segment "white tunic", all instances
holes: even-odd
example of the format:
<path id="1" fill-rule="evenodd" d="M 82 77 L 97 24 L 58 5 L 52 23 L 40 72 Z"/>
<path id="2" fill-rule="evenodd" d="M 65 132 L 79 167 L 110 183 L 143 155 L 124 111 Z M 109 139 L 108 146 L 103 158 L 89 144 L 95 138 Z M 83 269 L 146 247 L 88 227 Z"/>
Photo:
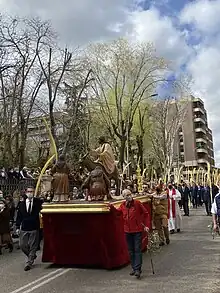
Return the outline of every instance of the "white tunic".
<path id="1" fill-rule="evenodd" d="M 180 192 L 176 189 L 175 188 L 176 193 L 177 194 L 173 195 L 173 191 L 171 190 L 169 190 L 169 198 L 170 204 L 169 219 L 168 223 L 169 227 L 169 231 L 174 230 L 182 228 L 181 227 L 182 218 L 181 213 L 178 202 L 181 200 L 181 196 Z M 174 219 L 172 208 L 172 197 L 175 201 L 175 207 L 176 215 Z"/>

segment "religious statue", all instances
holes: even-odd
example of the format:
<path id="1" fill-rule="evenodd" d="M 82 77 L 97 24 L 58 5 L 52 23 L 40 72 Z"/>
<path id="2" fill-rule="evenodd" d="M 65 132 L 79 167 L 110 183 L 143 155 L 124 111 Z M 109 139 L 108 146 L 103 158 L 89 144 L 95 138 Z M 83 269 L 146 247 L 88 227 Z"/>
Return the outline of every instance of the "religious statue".
<path id="1" fill-rule="evenodd" d="M 110 145 L 104 137 L 100 137 L 99 140 L 100 147 L 95 150 L 90 150 L 81 160 L 81 164 L 84 168 L 85 166 L 89 172 L 93 171 L 97 166 L 101 167 L 107 176 L 109 180 L 113 179 L 115 181 L 116 189 L 116 195 L 119 195 L 120 189 L 119 173 L 117 168 L 115 159 L 111 145 Z M 99 158 L 95 161 L 91 160 L 89 156 L 89 154 L 90 154 Z"/>
<path id="2" fill-rule="evenodd" d="M 101 201 L 105 199 L 105 197 L 106 195 L 108 199 L 111 199 L 110 192 L 110 182 L 108 178 L 103 170 L 100 166 L 97 166 L 90 174 L 87 179 L 83 183 L 81 188 L 83 189 L 87 189 L 88 191 L 87 198 L 90 197 L 91 199 L 91 201 Z"/>
<path id="3" fill-rule="evenodd" d="M 51 170 L 51 175 L 53 176 L 52 185 L 52 189 L 54 194 L 53 201 L 54 202 L 59 202 L 59 201 L 63 202 L 68 201 L 69 193 L 69 179 L 70 169 L 68 165 L 65 160 L 65 156 L 64 155 L 60 155 L 58 160 Z"/>
<path id="4" fill-rule="evenodd" d="M 101 164 L 104 168 L 107 174 L 111 174 L 114 172 L 116 165 L 115 161 L 115 157 L 111 146 L 103 136 L 99 138 L 99 145 L 100 145 L 96 150 L 92 150 L 91 153 L 93 155 L 98 156 L 98 158 L 96 161 L 96 162 Z"/>

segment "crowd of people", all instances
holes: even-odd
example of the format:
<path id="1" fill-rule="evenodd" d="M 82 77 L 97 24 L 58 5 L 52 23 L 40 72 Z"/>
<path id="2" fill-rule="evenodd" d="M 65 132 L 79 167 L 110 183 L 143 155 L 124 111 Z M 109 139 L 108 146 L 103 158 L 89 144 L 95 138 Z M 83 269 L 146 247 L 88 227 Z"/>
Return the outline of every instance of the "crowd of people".
<path id="1" fill-rule="evenodd" d="M 191 185 L 184 182 L 178 185 L 171 183 L 166 185 L 161 183 L 151 188 L 149 184 L 143 184 L 143 194 L 148 195 L 152 202 L 152 226 L 158 233 L 160 241 L 159 245 L 162 246 L 170 243 L 170 234 L 181 232 L 182 226 L 182 209 L 184 216 L 189 216 L 190 206 L 195 209 L 203 205 L 207 215 L 211 215 L 211 204 L 218 193 L 218 187 L 214 185 L 210 188 L 208 185 L 202 186 L 194 183 Z M 25 266 L 25 271 L 30 270 L 36 258 L 36 253 L 40 246 L 43 236 L 40 213 L 41 207 L 43 202 L 53 198 L 34 198 L 34 187 L 29 187 L 17 197 L 9 195 L 4 195 L 0 190 L 0 254 L 2 254 L 2 248 L 4 247 L 9 250 L 9 253 L 13 251 L 13 243 L 12 239 L 19 237 L 21 249 L 27 257 L 27 262 Z M 141 251 L 140 234 L 144 230 L 149 231 L 147 225 L 141 221 L 140 213 L 147 214 L 145 209 L 135 197 L 138 195 L 136 178 L 134 181 L 125 181 L 122 195 L 125 200 L 119 209 L 123 214 L 125 222 L 125 232 L 129 251 L 131 258 L 132 270 L 131 274 L 139 278 L 141 274 L 142 258 L 140 257 Z M 132 247 L 131 243 L 136 243 L 136 247 Z M 85 193 L 84 199 L 88 200 Z"/>
<path id="2" fill-rule="evenodd" d="M 24 167 L 20 170 L 18 167 L 14 168 L 11 167 L 11 168 L 0 167 L 0 179 L 3 180 L 14 180 L 31 179 L 35 179 L 39 176 L 40 172 L 40 169 L 35 169 L 37 170 L 31 169 L 27 168 L 29 167 Z"/>
<path id="3" fill-rule="evenodd" d="M 23 252 L 27 255 L 33 256 L 32 250 L 36 257 L 36 251 L 40 249 L 40 244 L 43 238 L 41 218 L 40 212 L 42 204 L 46 199 L 34 197 L 34 188 L 29 186 L 26 190 L 20 193 L 15 193 L 15 196 L 7 195 L 4 196 L 2 191 L 0 189 L 0 255 L 2 255 L 2 248 L 8 249 L 10 254 L 13 250 L 13 239 L 20 238 L 20 242 L 17 248 L 21 248 Z M 34 233 L 31 233 L 31 238 L 28 233 L 33 230 L 36 231 L 35 240 L 33 237 Z M 26 251 L 28 246 L 30 250 L 30 253 Z M 30 264 L 33 259 L 27 263 L 30 265 Z M 33 244 L 34 245 L 33 250 L 32 248 Z"/>
<path id="4" fill-rule="evenodd" d="M 177 188 L 181 194 L 181 201 L 179 202 L 180 208 L 184 210 L 184 214 L 185 216 L 189 216 L 189 206 L 190 204 L 193 208 L 197 208 L 200 206 L 204 206 L 206 211 L 207 216 L 211 216 L 211 205 L 214 200 L 214 197 L 218 194 L 219 190 L 219 188 L 214 184 L 213 183 L 211 187 L 207 184 L 203 185 L 194 183 L 190 184 L 183 183 L 179 184 Z"/>
<path id="5" fill-rule="evenodd" d="M 118 186 L 118 182 L 111 186 L 111 175 L 110 171 L 117 175 L 117 168 L 113 154 L 110 150 L 110 146 L 103 137 L 100 141 L 100 148 L 92 152 L 99 154 L 99 160 L 90 173 L 85 175 L 80 174 L 80 181 L 81 183 L 78 187 L 74 186 L 73 190 L 70 189 L 69 180 L 71 174 L 69 165 L 65 162 L 65 158 L 62 154 L 49 172 L 53 179 L 51 185 L 51 191 L 50 195 L 44 194 L 44 198 L 35 197 L 35 191 L 33 187 L 27 187 L 24 192 L 16 196 L 4 195 L 0 190 L 0 254 L 2 254 L 2 248 L 5 247 L 11 252 L 13 251 L 13 237 L 19 237 L 20 248 L 26 256 L 27 260 L 24 270 L 27 271 L 31 269 L 37 256 L 36 253 L 40 247 L 40 243 L 43 237 L 43 230 L 40 213 L 43 201 L 64 202 L 79 198 L 91 201 L 104 201 L 106 197 L 111 203 L 112 196 L 117 195 Z M 147 182 L 143 182 L 143 189 L 140 195 L 146 195 L 151 203 L 151 218 L 143 204 L 135 197 L 140 194 L 140 187 L 137 177 L 127 181 L 124 176 L 121 183 L 121 194 L 124 200 L 118 210 L 123 215 L 124 221 L 124 230 L 131 262 L 132 270 L 131 275 L 140 278 L 142 270 L 142 240 L 141 235 L 144 230 L 147 234 L 151 226 L 159 234 L 159 246 L 170 245 L 170 234 L 180 233 L 182 229 L 182 210 L 184 216 L 190 216 L 190 207 L 197 208 L 204 205 L 207 216 L 213 214 L 214 228 L 217 228 L 216 216 L 220 216 L 220 201 L 219 188 L 214 185 L 210 186 L 193 183 L 192 184 L 182 181 L 179 185 L 172 182 L 168 184 Z M 34 179 L 40 173 L 31 173 L 26 167 L 21 171 L 11 169 L 7 174 L 2 168 L 1 177 L 6 179 L 15 178 L 20 179 L 30 178 Z M 149 219 L 153 222 L 149 226 Z M 110 204 L 111 209 L 116 208 Z"/>

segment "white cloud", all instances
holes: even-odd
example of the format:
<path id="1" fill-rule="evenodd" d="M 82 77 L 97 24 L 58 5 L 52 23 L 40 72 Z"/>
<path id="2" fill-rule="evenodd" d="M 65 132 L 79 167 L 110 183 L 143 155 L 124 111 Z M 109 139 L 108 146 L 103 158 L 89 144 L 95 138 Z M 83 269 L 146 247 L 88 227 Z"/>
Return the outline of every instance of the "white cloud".
<path id="1" fill-rule="evenodd" d="M 79 0 L 81 1 L 73 0 L 55 0 L 51 1 L 39 0 L 0 0 L 0 6 L 1 12 L 4 11 L 21 15 L 32 15 L 39 16 L 42 18 L 51 20 L 54 27 L 62 37 L 62 41 L 76 45 L 84 44 L 89 42 L 111 37 L 115 37 L 119 34 L 114 28 L 119 26 L 125 23 L 127 18 L 129 8 L 134 8 L 137 2 L 136 0 Z"/>
<path id="2" fill-rule="evenodd" d="M 137 39 L 141 41 L 149 41 L 154 43 L 158 53 L 162 55 L 172 61 L 177 65 L 183 64 L 187 60 L 190 50 L 186 43 L 184 38 L 184 34 L 176 29 L 173 23 L 171 18 L 163 16 L 155 9 L 150 9 L 152 10 L 134 12 L 131 16 L 131 20 L 133 31 L 133 36 Z"/>
<path id="3" fill-rule="evenodd" d="M 195 1 L 194 1 L 189 4 L 185 6 L 181 13 L 180 18 L 181 22 L 187 24 L 193 24 L 197 30 L 201 31 L 203 33 L 215 33 L 219 31 L 220 19 L 219 17 L 220 13 L 220 1 L 218 0 L 211 1 L 209 0 L 199 0 Z"/>

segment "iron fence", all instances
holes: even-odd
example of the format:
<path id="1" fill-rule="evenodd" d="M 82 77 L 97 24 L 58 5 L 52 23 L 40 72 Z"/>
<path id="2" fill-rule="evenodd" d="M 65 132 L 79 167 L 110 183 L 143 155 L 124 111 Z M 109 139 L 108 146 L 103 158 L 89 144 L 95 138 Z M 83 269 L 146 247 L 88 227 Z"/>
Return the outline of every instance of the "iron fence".
<path id="1" fill-rule="evenodd" d="M 20 180 L 14 179 L 8 179 L 0 178 L 0 189 L 3 193 L 5 195 L 13 194 L 15 190 L 21 192 L 25 190 L 29 187 L 35 187 L 37 182 L 37 179 L 24 179 Z M 70 191 L 72 191 L 74 186 L 75 186 L 75 182 L 72 180 L 69 181 L 70 187 Z"/>
<path id="2" fill-rule="evenodd" d="M 0 178 L 0 189 L 5 195 L 9 194 L 13 194 L 13 192 L 17 190 L 18 191 L 23 191 L 28 187 L 32 186 L 35 187 L 36 185 L 37 180 L 31 179 L 24 179 L 20 180 L 14 179 L 8 179 Z"/>

